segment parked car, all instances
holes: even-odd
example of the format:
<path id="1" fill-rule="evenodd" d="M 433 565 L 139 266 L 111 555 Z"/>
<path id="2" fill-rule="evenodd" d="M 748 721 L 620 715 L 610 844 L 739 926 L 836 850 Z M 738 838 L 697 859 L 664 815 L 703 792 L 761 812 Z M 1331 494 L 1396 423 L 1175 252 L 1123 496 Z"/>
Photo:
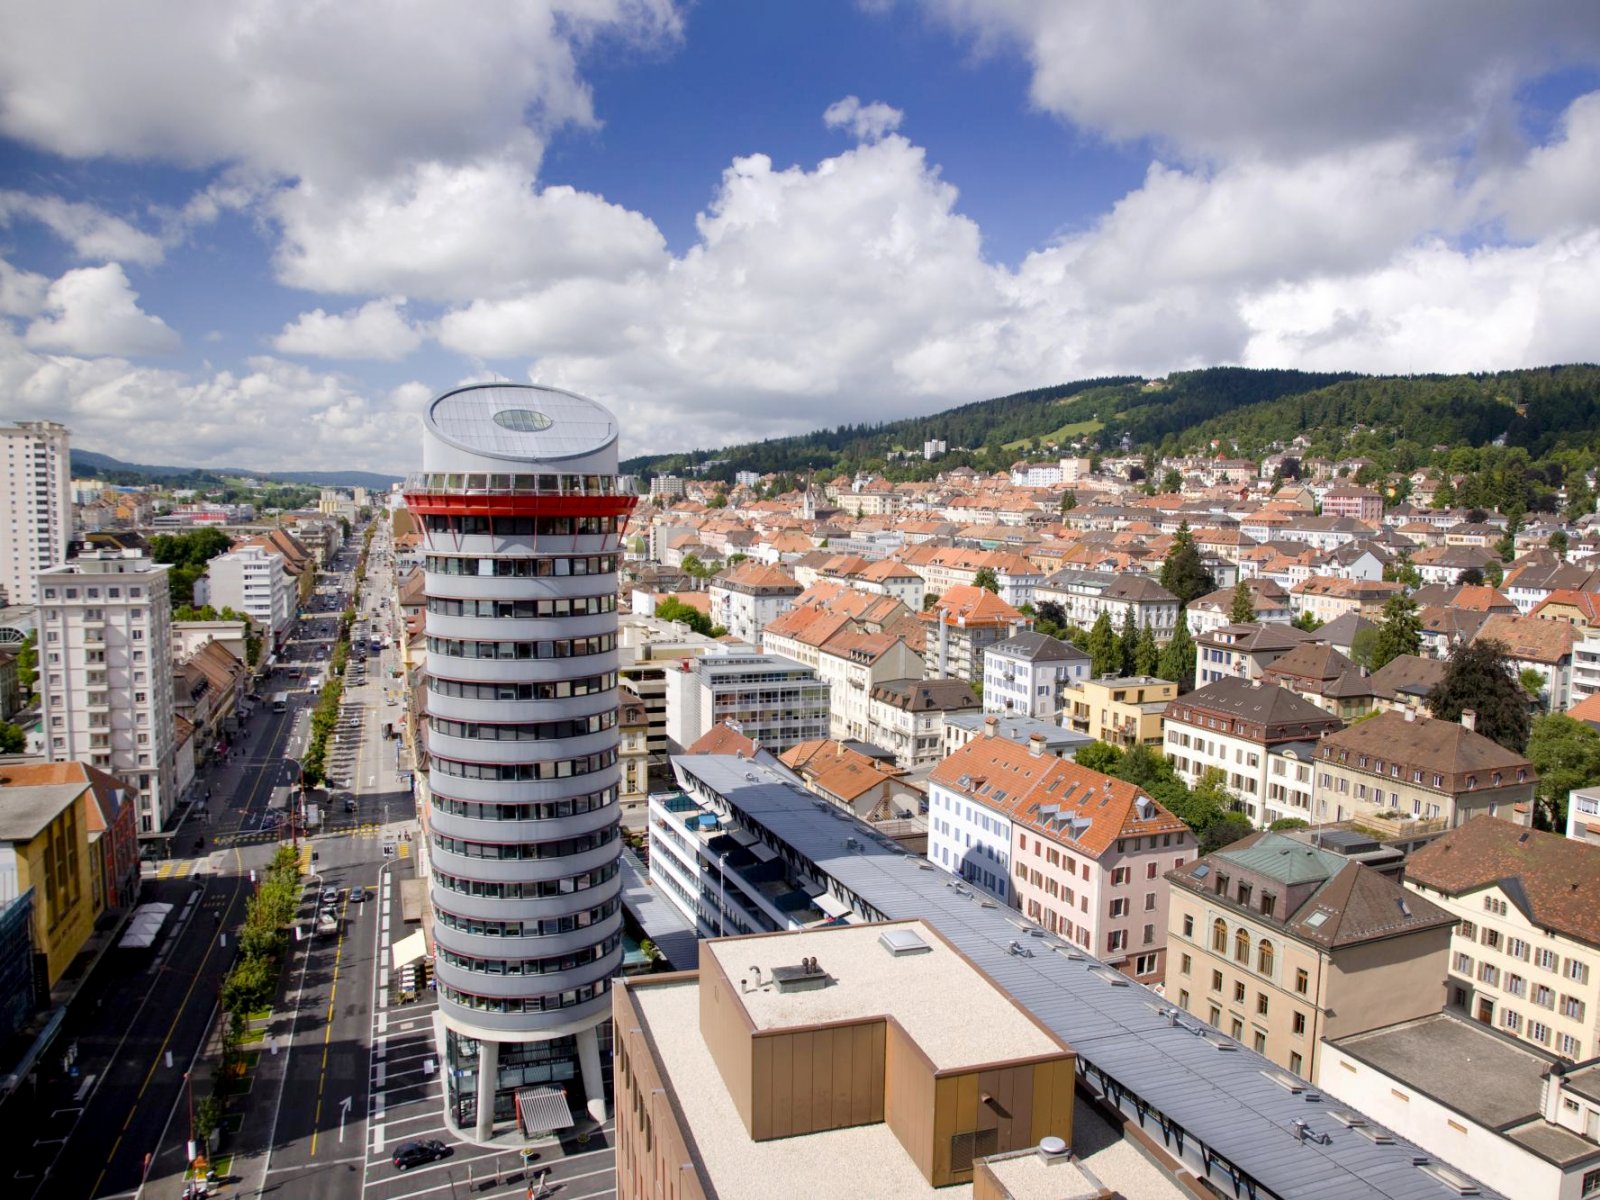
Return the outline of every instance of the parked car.
<path id="1" fill-rule="evenodd" d="M 402 1172 L 447 1156 L 451 1153 L 450 1148 L 436 1138 L 420 1141 L 407 1142 L 396 1147 L 392 1159 L 393 1165 Z"/>

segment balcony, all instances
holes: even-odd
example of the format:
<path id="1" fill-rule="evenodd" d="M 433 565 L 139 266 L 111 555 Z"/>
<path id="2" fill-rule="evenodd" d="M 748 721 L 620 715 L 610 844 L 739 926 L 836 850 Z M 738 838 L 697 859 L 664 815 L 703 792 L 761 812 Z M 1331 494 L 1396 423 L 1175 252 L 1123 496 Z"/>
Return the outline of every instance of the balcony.
<path id="1" fill-rule="evenodd" d="M 1445 832 L 1449 827 L 1448 817 L 1427 818 L 1415 817 L 1399 811 L 1385 810 L 1359 814 L 1352 820 L 1356 827 L 1380 839 L 1397 839 Z"/>

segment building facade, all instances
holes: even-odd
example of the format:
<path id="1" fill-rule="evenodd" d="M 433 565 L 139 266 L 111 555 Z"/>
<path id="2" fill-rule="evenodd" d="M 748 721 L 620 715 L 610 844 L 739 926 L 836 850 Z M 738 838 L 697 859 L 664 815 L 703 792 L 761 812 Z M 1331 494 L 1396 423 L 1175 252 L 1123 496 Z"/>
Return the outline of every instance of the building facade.
<path id="1" fill-rule="evenodd" d="M 664 674 L 667 739 L 681 749 L 689 747 L 716 726 L 730 720 L 737 723 L 744 735 L 776 753 L 801 742 L 828 736 L 831 691 L 815 670 L 778 655 L 713 653 L 696 658 L 683 658 Z"/>
<path id="2" fill-rule="evenodd" d="M 1012 712 L 1045 720 L 1054 720 L 1060 712 L 1063 690 L 1088 680 L 1092 659 L 1086 652 L 1068 642 L 1030 630 L 988 647 L 984 654 L 983 681 L 983 709 L 990 712 Z"/>
<path id="3" fill-rule="evenodd" d="M 37 604 L 37 578 L 40 572 L 66 561 L 72 530 L 73 514 L 71 492 L 69 432 L 66 427 L 50 420 L 0 425 L 0 593 L 8 604 Z"/>
<path id="4" fill-rule="evenodd" d="M 430 808 L 428 852 L 447 1118 L 469 1136 L 490 1137 L 530 1097 L 552 1105 L 579 1093 L 596 1120 L 606 1115 L 601 1036 L 608 1033 L 610 980 L 621 964 L 617 588 L 621 536 L 636 499 L 617 486 L 617 421 L 594 401 L 550 388 L 490 384 L 464 387 L 433 400 L 424 414 L 423 473 L 407 481 L 406 500 L 428 546 L 425 565 Z"/>
<path id="5" fill-rule="evenodd" d="M 144 837 L 159 836 L 168 824 L 179 799 L 174 758 L 175 732 L 174 691 L 170 661 L 170 600 L 165 565 L 153 563 L 137 551 L 96 550 L 40 573 L 37 586 L 40 597 L 39 677 L 46 752 L 51 761 L 81 761 L 128 781 L 139 790 L 139 834 Z"/>
<path id="6" fill-rule="evenodd" d="M 1088 679 L 1062 693 L 1062 724 L 1071 730 L 1125 749 L 1137 745 L 1159 747 L 1162 739 L 1162 718 L 1167 706 L 1178 694 L 1177 684 L 1153 677 L 1132 676 Z"/>
<path id="7" fill-rule="evenodd" d="M 250 544 L 213 558 L 208 565 L 203 595 L 197 590 L 197 603 L 208 603 L 219 610 L 226 607 L 251 618 L 253 632 L 267 639 L 267 644 L 274 648 L 281 646 L 289 635 L 296 610 L 296 585 L 287 572 L 284 557 L 258 544 Z"/>

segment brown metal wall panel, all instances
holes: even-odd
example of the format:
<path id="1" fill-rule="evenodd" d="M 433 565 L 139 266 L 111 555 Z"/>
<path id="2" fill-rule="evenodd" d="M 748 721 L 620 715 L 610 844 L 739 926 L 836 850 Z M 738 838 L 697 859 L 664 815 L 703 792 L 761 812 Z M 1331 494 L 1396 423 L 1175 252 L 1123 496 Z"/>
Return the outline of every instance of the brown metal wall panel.
<path id="1" fill-rule="evenodd" d="M 935 1187 L 944 1186 L 955 1181 L 951 1173 L 951 1140 L 955 1134 L 969 1127 L 964 1122 L 960 1096 L 960 1076 L 935 1077 L 932 1130 L 932 1172 L 930 1181 Z M 971 1097 L 975 1100 L 976 1090 L 974 1086 Z"/>
<path id="2" fill-rule="evenodd" d="M 793 1041 L 791 1036 L 772 1037 L 772 1058 L 771 1077 L 772 1099 L 772 1137 L 789 1137 L 794 1133 L 793 1074 Z"/>
<path id="3" fill-rule="evenodd" d="M 752 1122 L 750 1127 L 752 1139 L 758 1141 L 767 1140 L 774 1136 L 772 1132 L 772 1053 L 773 1039 L 769 1037 L 752 1038 Z"/>
<path id="4" fill-rule="evenodd" d="M 882 1120 L 881 1106 L 874 1117 L 873 1102 L 874 1082 L 872 1077 L 875 1041 L 881 1046 L 882 1022 L 857 1026 L 852 1030 L 851 1073 L 849 1088 L 849 1119 L 851 1124 L 856 1125 Z M 882 1079 L 880 1070 L 876 1088 L 881 1096 Z M 838 1073 L 836 1065 L 835 1080 L 838 1087 Z"/>
<path id="5" fill-rule="evenodd" d="M 1020 1140 L 1025 1139 L 1029 1142 L 1036 1142 L 1033 1081 L 1037 1068 L 1030 1065 L 1017 1068 L 1014 1073 L 1010 1107 L 1013 1115 L 1014 1136 Z"/>
<path id="6" fill-rule="evenodd" d="M 815 1033 L 808 1031 L 789 1035 L 791 1050 L 791 1100 L 792 1104 L 791 1135 L 813 1132 L 819 1127 L 814 1123 L 814 1097 L 813 1092 Z"/>
<path id="7" fill-rule="evenodd" d="M 988 1070 L 973 1076 L 977 1094 L 974 1099 L 973 1122 L 966 1128 L 975 1129 L 999 1129 L 999 1117 L 993 1105 L 982 1103 L 981 1096 L 987 1094 L 993 1097 L 997 1095 L 1000 1087 L 999 1081 L 1002 1074 L 1001 1070 Z"/>
<path id="8" fill-rule="evenodd" d="M 856 1033 L 860 1026 L 836 1029 L 831 1040 L 832 1050 L 831 1073 L 831 1128 L 844 1127 L 855 1123 L 853 1116 L 855 1080 L 854 1063 L 855 1059 Z"/>
<path id="9" fill-rule="evenodd" d="M 875 1024 L 871 1049 L 871 1065 L 869 1069 L 869 1081 L 871 1120 L 885 1120 L 886 1061 L 888 1029 L 887 1021 Z"/>

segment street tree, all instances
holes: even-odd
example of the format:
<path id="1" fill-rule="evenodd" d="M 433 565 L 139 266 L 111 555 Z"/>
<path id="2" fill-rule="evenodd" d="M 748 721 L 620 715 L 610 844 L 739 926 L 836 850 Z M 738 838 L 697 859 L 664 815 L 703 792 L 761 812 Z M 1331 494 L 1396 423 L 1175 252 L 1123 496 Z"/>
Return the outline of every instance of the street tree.
<path id="1" fill-rule="evenodd" d="M 1186 521 L 1180 524 L 1162 566 L 1159 581 L 1161 586 L 1178 598 L 1179 602 L 1184 605 L 1216 589 L 1215 580 L 1202 561 Z"/>
<path id="2" fill-rule="evenodd" d="M 1230 608 L 1230 621 L 1236 624 L 1251 623 L 1255 621 L 1256 613 L 1250 589 L 1242 574 L 1237 581 L 1232 597 Z"/>
<path id="3" fill-rule="evenodd" d="M 17 674 L 17 681 L 24 705 L 31 703 L 35 696 L 38 672 L 37 630 L 30 630 L 18 650 L 15 662 Z"/>
<path id="4" fill-rule="evenodd" d="M 1530 730 L 1527 694 L 1513 671 L 1504 643 L 1492 639 L 1471 643 L 1456 650 L 1447 665 L 1444 676 L 1429 694 L 1428 705 L 1435 718 L 1458 723 L 1467 709 L 1475 712 L 1475 731 L 1520 754 L 1525 750 Z"/>
<path id="5" fill-rule="evenodd" d="M 1389 599 L 1383 611 L 1383 619 L 1376 632 L 1376 641 L 1372 651 L 1371 670 L 1378 670 L 1394 659 L 1404 655 L 1420 655 L 1422 647 L 1420 622 L 1416 603 L 1409 596 L 1398 594 Z"/>
<path id="6" fill-rule="evenodd" d="M 993 594 L 998 594 L 1000 590 L 1000 585 L 993 567 L 983 566 L 976 571 L 973 580 L 973 586 L 988 591 Z"/>
<path id="7" fill-rule="evenodd" d="M 1526 752 L 1538 774 L 1535 815 L 1540 828 L 1565 832 L 1568 798 L 1571 790 L 1600 784 L 1600 731 L 1563 713 L 1539 716 L 1532 724 Z"/>
<path id="8" fill-rule="evenodd" d="M 0 722 L 0 753 L 11 754 L 20 754 L 26 750 L 27 741 L 25 731 L 17 725 L 7 722 Z"/>
<path id="9" fill-rule="evenodd" d="M 1095 678 L 1119 675 L 1121 667 L 1121 648 L 1107 612 L 1102 610 L 1090 631 L 1088 650 L 1091 657 L 1091 672 Z"/>
<path id="10" fill-rule="evenodd" d="M 1177 626 L 1173 636 L 1161 653 L 1156 673 L 1158 677 L 1176 683 L 1180 692 L 1191 690 L 1194 683 L 1196 650 L 1188 625 L 1186 611 L 1180 610 Z"/>

